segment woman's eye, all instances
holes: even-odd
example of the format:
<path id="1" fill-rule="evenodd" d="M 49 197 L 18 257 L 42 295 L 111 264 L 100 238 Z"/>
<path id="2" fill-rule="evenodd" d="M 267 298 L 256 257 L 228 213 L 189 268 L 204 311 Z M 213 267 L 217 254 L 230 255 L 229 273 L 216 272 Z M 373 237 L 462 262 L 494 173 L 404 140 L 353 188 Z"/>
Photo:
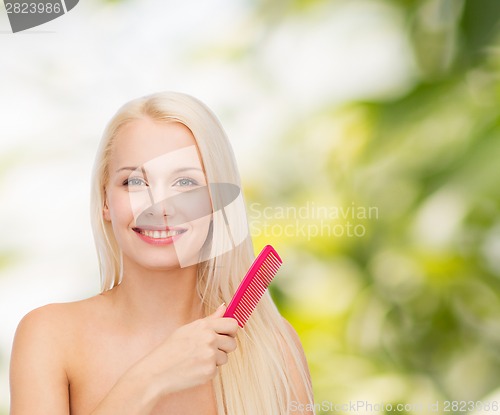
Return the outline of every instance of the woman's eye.
<path id="1" fill-rule="evenodd" d="M 194 180 L 189 178 L 181 178 L 175 182 L 174 185 L 175 186 L 180 186 L 182 187 L 195 185 L 199 184 Z"/>
<path id="2" fill-rule="evenodd" d="M 125 180 L 123 184 L 130 187 L 131 186 L 142 186 L 146 185 L 146 183 L 143 179 L 139 178 L 129 178 Z"/>

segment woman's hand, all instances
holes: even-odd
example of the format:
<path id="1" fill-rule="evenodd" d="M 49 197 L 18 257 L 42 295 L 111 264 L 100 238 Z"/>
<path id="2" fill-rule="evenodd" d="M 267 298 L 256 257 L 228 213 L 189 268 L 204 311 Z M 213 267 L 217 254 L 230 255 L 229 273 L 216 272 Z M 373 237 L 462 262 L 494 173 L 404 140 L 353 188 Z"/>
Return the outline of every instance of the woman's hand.
<path id="1" fill-rule="evenodd" d="M 183 326 L 174 331 L 166 340 L 137 362 L 124 374 L 92 413 L 91 415 L 126 414 L 142 414 L 152 410 L 161 397 L 208 382 L 217 375 L 217 367 L 226 364 L 228 360 L 228 354 L 236 349 L 236 335 L 238 328 L 237 320 L 230 318 L 223 318 L 226 307 L 222 304 L 213 314 Z"/>
<path id="2" fill-rule="evenodd" d="M 226 364 L 228 360 L 228 354 L 236 349 L 236 337 L 238 326 L 236 319 L 223 317 L 226 307 L 222 304 L 213 314 L 178 328 L 159 346 L 137 363 L 136 369 L 142 372 L 150 373 L 154 379 L 161 387 L 160 393 L 165 394 L 193 387 L 205 383 L 214 378 L 217 373 L 217 367 Z"/>

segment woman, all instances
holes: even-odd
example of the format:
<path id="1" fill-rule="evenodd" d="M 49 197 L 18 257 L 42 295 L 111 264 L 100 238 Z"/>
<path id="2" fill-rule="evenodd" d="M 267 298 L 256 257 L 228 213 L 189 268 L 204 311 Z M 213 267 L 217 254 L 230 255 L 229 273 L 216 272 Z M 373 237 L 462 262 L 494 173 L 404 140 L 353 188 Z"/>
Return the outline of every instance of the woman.
<path id="1" fill-rule="evenodd" d="M 235 320 L 223 317 L 225 308 L 254 257 L 241 195 L 239 175 L 229 142 L 216 117 L 204 104 L 189 96 L 177 93 L 159 93 L 132 101 L 121 108 L 109 123 L 98 150 L 92 182 L 92 222 L 101 271 L 102 294 L 82 301 L 44 306 L 23 317 L 16 333 L 11 360 L 11 415 L 57 415 L 158 414 L 247 415 L 313 413 L 311 385 L 306 362 L 296 333 L 280 315 L 267 292 L 243 329 L 239 329 Z"/>

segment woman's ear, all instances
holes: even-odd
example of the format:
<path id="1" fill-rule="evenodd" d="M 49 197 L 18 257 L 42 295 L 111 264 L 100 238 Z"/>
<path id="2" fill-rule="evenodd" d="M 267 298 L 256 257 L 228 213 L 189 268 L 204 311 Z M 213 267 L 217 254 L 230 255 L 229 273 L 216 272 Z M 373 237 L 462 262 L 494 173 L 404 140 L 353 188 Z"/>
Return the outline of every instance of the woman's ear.
<path id="1" fill-rule="evenodd" d="M 110 216 L 108 204 L 107 199 L 107 197 L 104 202 L 103 211 L 103 216 L 104 220 L 109 221 L 107 222 L 111 221 Z"/>

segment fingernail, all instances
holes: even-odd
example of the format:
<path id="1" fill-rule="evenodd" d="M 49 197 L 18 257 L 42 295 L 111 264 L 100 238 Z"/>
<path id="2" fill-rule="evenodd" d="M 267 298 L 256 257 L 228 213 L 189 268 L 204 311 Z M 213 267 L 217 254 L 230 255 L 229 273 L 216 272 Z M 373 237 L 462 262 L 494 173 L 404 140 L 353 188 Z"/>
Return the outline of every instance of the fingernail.
<path id="1" fill-rule="evenodd" d="M 224 301 L 219 307 L 220 308 L 226 305 Z"/>

